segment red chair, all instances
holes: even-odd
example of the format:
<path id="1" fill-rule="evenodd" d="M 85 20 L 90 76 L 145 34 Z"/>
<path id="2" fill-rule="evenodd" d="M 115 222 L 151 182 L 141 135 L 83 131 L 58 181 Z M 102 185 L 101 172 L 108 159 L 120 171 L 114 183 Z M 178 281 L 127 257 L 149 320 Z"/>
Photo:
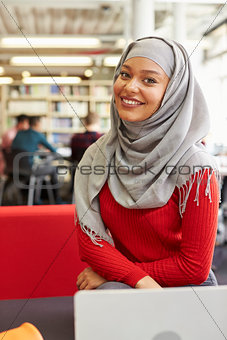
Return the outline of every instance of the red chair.
<path id="1" fill-rule="evenodd" d="M 42 206 L 28 206 L 0 207 L 0 268 L 2 273 L 0 283 L 0 299 L 10 299 L 61 296 L 72 296 L 77 291 L 76 282 L 77 275 L 88 265 L 80 261 L 78 250 L 78 246 L 76 232 L 74 222 L 74 217 L 75 205 L 44 205 Z"/>

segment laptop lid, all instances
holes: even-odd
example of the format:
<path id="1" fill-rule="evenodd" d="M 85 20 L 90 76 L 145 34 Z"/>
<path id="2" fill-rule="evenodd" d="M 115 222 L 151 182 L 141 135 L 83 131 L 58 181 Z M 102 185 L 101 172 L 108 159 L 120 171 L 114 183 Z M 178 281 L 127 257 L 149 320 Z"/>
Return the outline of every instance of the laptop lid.
<path id="1" fill-rule="evenodd" d="M 183 340 L 222 340 L 227 339 L 227 286 L 221 286 L 217 287 L 201 287 L 167 288 L 160 290 L 113 290 L 81 291 L 74 296 L 74 302 L 75 330 L 76 340 Z"/>

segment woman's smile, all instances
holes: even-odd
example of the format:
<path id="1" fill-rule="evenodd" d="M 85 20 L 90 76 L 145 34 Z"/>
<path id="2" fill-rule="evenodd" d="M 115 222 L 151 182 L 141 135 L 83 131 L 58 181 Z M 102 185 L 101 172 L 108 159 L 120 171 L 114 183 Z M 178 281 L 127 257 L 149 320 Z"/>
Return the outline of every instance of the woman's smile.
<path id="1" fill-rule="evenodd" d="M 131 107 L 129 108 L 137 107 L 144 104 L 144 103 L 134 98 L 131 98 L 122 96 L 120 97 L 121 99 L 122 105 L 126 107 Z"/>

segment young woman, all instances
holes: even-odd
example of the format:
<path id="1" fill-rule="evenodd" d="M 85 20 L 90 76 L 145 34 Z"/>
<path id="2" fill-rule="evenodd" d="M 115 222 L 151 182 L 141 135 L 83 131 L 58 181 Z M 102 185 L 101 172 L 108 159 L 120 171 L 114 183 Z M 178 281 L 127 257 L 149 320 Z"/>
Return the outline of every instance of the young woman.
<path id="1" fill-rule="evenodd" d="M 78 275 L 77 285 L 80 290 L 102 288 L 155 288 L 194 285 L 217 285 L 216 280 L 211 268 L 212 259 L 216 235 L 219 198 L 216 164 L 200 141 L 209 131 L 208 110 L 202 93 L 192 71 L 189 58 L 185 50 L 180 44 L 157 37 L 149 37 L 131 43 L 123 54 L 115 72 L 113 89 L 114 93 L 111 105 L 111 130 L 88 149 L 80 163 L 76 175 L 76 195 L 77 229 L 81 258 L 91 266 Z"/>

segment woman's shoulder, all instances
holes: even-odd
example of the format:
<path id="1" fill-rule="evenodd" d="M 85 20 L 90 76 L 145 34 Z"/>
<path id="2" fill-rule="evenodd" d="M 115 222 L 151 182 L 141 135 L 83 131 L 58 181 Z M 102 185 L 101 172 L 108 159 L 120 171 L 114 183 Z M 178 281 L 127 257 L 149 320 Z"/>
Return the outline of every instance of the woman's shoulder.
<path id="1" fill-rule="evenodd" d="M 181 168 L 181 171 L 191 173 L 189 174 L 193 175 L 198 172 L 205 170 L 218 171 L 218 163 L 215 157 L 216 156 L 214 156 L 207 152 L 207 150 L 199 150 L 191 155 L 186 159 L 182 163 L 182 164 L 178 166 Z"/>

